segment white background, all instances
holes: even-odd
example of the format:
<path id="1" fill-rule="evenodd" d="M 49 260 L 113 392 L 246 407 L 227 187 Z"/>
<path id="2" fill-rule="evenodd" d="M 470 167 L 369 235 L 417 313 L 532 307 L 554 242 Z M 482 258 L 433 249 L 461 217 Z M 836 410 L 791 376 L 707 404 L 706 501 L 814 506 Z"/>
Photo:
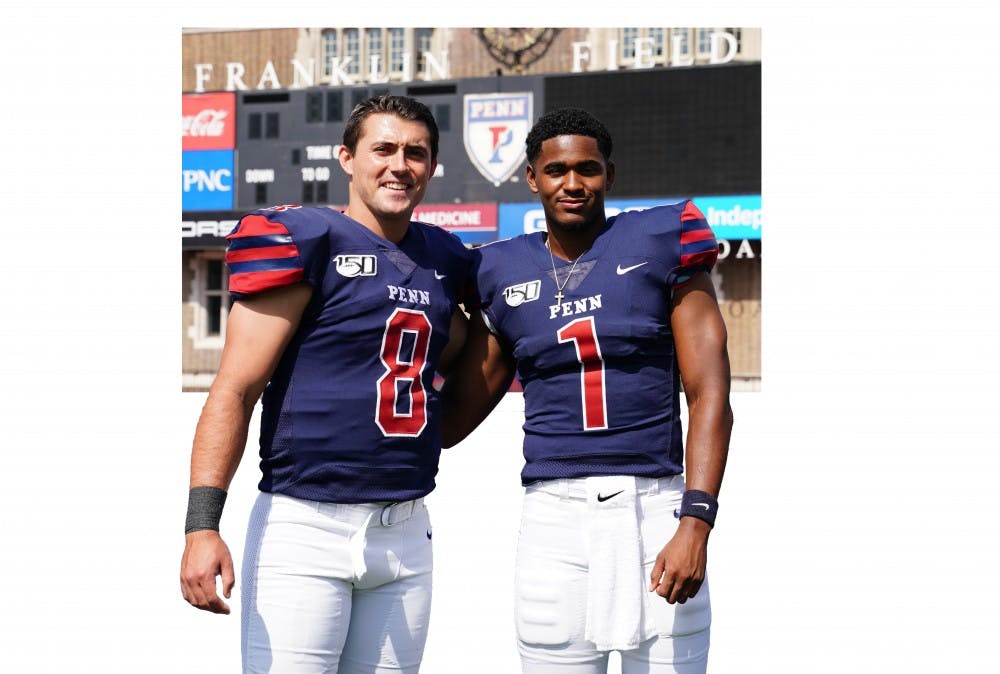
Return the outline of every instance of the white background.
<path id="1" fill-rule="evenodd" d="M 712 672 L 996 672 L 1000 553 L 998 498 L 996 259 L 998 236 L 994 26 L 973 2 L 959 0 L 942 7 L 921 3 L 899 12 L 875 3 L 766 3 L 751 12 L 741 3 L 714 3 L 711 15 L 672 5 L 655 15 L 615 5 L 614 25 L 761 25 L 764 32 L 764 200 L 767 217 L 764 271 L 763 393 L 734 395 L 736 424 L 718 524 L 710 547 L 714 610 Z M 181 26 L 382 25 L 333 5 L 241 3 L 240 8 L 184 2 L 133 4 L 48 2 L 2 10 L 3 92 L 0 121 L 5 281 L 0 289 L 0 437 L 4 483 L 0 495 L 0 672 L 235 672 L 238 668 L 238 618 L 196 612 L 181 600 L 177 582 L 190 442 L 201 399 L 180 393 L 179 146 L 177 128 Z M 519 504 L 516 410 L 504 409 L 442 461 L 440 488 L 433 496 L 437 566 L 435 606 L 424 672 L 517 672 L 511 636 L 511 567 Z M 509 2 L 454 25 L 591 25 L 607 13 L 607 3 L 561 5 Z M 222 528 L 237 556 L 256 469 L 251 463 L 241 467 Z M 408 25 L 447 25 L 420 5 L 396 6 Z"/>

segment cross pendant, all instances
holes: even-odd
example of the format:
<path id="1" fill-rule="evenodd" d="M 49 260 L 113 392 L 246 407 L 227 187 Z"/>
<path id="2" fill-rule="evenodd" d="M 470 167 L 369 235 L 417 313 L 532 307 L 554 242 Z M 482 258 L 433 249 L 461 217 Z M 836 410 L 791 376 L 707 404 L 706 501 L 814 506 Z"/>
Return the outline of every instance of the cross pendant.
<path id="1" fill-rule="evenodd" d="M 561 304 L 564 296 L 562 291 L 560 288 L 555 296 L 555 297 L 557 304 Z"/>

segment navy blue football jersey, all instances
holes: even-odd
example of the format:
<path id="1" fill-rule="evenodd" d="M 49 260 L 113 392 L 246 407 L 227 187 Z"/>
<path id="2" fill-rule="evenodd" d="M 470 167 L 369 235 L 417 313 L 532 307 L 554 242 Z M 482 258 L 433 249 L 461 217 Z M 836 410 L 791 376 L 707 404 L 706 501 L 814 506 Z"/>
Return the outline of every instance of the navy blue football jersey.
<path id="1" fill-rule="evenodd" d="M 413 221 L 399 246 L 377 236 L 361 224 L 332 209 L 282 206 L 246 214 L 230 235 L 226 259 L 230 269 L 230 292 L 235 301 L 273 288 L 303 282 L 314 289 L 297 330 L 264 391 L 260 439 L 261 490 L 325 502 L 352 503 L 407 500 L 422 496 L 433 490 L 440 452 L 440 403 L 433 382 L 438 358 L 447 342 L 452 312 L 463 299 L 469 284 L 473 256 L 453 233 Z"/>
<path id="2" fill-rule="evenodd" d="M 481 247 L 477 276 L 478 298 L 488 324 L 516 360 L 516 373 L 523 387 L 525 404 L 523 484 L 545 479 L 617 474 L 656 477 L 683 473 L 683 444 L 680 418 L 679 377 L 670 322 L 671 292 L 699 270 L 711 270 L 718 256 L 717 242 L 706 220 L 691 201 L 613 216 L 588 250 L 573 264 L 555 258 L 556 280 L 544 233 L 527 234 Z"/>

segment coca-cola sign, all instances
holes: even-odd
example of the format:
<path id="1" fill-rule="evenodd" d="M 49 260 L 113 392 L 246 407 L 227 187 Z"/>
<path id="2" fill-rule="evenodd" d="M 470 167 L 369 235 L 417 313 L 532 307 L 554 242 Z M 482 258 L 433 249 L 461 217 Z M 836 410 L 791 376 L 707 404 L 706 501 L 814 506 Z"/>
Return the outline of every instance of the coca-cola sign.
<path id="1" fill-rule="evenodd" d="M 182 136 L 208 136 L 217 138 L 222 136 L 226 128 L 225 120 L 228 115 L 227 110 L 217 109 L 204 109 L 194 115 L 182 117 Z"/>
<path id="2" fill-rule="evenodd" d="M 225 93 L 182 95 L 182 150 L 235 149 L 235 93 Z"/>

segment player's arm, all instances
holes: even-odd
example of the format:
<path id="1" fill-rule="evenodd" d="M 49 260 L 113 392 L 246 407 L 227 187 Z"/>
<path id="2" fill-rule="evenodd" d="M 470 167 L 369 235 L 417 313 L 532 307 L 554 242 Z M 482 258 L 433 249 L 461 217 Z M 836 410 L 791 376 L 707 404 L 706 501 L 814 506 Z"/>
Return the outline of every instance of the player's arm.
<path id="1" fill-rule="evenodd" d="M 727 346 L 727 332 L 708 272 L 697 272 L 690 281 L 675 290 L 671 318 L 677 358 L 688 406 L 688 429 L 685 454 L 686 489 L 704 491 L 714 497 L 718 496 L 726 463 L 733 420 L 729 399 L 730 385 L 730 367 Z M 676 534 L 658 555 L 651 578 L 651 588 L 672 603 L 685 601 L 696 594 L 704 579 L 707 560 L 707 543 L 711 527 L 706 521 L 692 516 L 683 516 Z"/>
<path id="2" fill-rule="evenodd" d="M 452 371 L 446 379 L 441 394 L 443 406 L 442 421 L 443 446 L 447 448 L 457 444 L 476 428 L 492 411 L 509 388 L 514 376 L 515 367 L 513 357 L 505 351 L 497 337 L 491 333 L 479 311 L 474 311 L 469 319 L 467 336 Z"/>
<path id="3" fill-rule="evenodd" d="M 439 358 L 436 371 L 446 377 L 451 370 L 466 340 L 467 332 L 468 317 L 460 307 L 456 307 L 453 313 L 450 324 L 449 340 Z"/>
<path id="4" fill-rule="evenodd" d="M 257 296 L 234 303 L 228 319 L 226 339 L 218 373 L 211 387 L 196 428 L 191 457 L 190 487 L 211 487 L 227 490 L 243 455 L 252 412 L 282 353 L 296 330 L 312 291 L 309 286 L 300 284 L 267 291 Z M 216 529 L 202 529 L 186 534 L 181 569 L 181 584 L 183 597 L 195 607 L 216 613 L 229 613 L 229 607 L 216 593 L 216 576 L 221 575 L 224 596 L 228 599 L 235 581 L 232 559 L 228 548 Z"/>

